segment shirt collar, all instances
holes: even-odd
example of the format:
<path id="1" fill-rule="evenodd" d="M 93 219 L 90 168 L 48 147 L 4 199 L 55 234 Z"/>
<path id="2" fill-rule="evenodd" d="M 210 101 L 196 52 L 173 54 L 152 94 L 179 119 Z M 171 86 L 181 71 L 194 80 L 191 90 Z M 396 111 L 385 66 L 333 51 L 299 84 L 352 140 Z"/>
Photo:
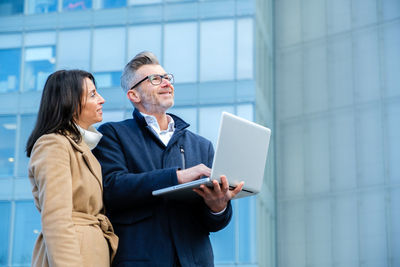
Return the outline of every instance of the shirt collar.
<path id="1" fill-rule="evenodd" d="M 159 133 L 162 132 L 173 132 L 175 128 L 175 123 L 173 119 L 170 115 L 166 114 L 168 122 L 168 126 L 166 130 L 161 131 L 159 125 L 155 116 L 150 115 L 140 112 L 149 126 L 150 126 Z"/>

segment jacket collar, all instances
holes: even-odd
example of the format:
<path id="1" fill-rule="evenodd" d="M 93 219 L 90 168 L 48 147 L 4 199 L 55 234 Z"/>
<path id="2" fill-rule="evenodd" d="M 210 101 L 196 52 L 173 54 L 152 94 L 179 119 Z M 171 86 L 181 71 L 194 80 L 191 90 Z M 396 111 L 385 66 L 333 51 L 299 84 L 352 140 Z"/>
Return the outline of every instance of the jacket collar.
<path id="1" fill-rule="evenodd" d="M 175 130 L 173 135 L 168 143 L 167 147 L 171 146 L 178 140 L 179 136 L 183 133 L 186 128 L 190 126 L 191 125 L 187 123 L 176 115 L 170 113 L 166 113 L 172 117 L 175 123 Z M 152 130 L 151 126 L 148 125 L 145 119 L 141 113 L 135 108 L 133 112 L 133 117 L 134 119 L 142 129 L 147 129 L 150 134 L 156 143 L 158 143 L 160 146 L 165 148 L 166 146 Z"/>
<path id="2" fill-rule="evenodd" d="M 66 137 L 69 141 L 73 147 L 75 149 L 81 153 L 83 158 L 89 169 L 96 178 L 101 188 L 101 190 L 103 190 L 101 168 L 99 163 L 92 153 L 90 149 L 86 143 L 82 140 L 78 143 L 74 140 L 74 137 L 70 135 L 66 135 Z"/>

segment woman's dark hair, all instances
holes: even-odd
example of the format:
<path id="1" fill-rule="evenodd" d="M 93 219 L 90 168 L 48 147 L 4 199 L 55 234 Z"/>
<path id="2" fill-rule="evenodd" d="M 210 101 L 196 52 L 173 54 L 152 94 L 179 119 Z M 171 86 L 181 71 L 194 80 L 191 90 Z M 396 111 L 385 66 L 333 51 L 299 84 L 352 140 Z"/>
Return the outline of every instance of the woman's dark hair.
<path id="1" fill-rule="evenodd" d="M 39 109 L 35 126 L 27 142 L 26 149 L 27 156 L 30 157 L 32 149 L 36 141 L 44 134 L 56 133 L 64 135 L 70 134 L 75 140 L 77 142 L 81 142 L 81 135 L 75 123 L 75 120 L 80 113 L 82 108 L 81 102 L 83 94 L 84 79 L 89 78 L 95 85 L 95 79 L 91 73 L 81 70 L 60 70 L 55 72 L 48 77 L 43 90 Z"/>

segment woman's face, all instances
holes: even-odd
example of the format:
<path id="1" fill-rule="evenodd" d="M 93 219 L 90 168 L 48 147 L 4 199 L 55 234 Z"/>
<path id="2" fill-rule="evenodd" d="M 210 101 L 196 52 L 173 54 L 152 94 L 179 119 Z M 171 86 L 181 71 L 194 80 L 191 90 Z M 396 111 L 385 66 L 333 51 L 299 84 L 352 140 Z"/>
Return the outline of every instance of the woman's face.
<path id="1" fill-rule="evenodd" d="M 81 128 L 87 129 L 93 124 L 102 121 L 102 104 L 106 101 L 102 97 L 97 91 L 93 83 L 89 78 L 85 78 L 83 82 L 83 91 L 82 102 L 81 104 L 82 108 L 80 113 L 77 119 L 77 123 Z"/>

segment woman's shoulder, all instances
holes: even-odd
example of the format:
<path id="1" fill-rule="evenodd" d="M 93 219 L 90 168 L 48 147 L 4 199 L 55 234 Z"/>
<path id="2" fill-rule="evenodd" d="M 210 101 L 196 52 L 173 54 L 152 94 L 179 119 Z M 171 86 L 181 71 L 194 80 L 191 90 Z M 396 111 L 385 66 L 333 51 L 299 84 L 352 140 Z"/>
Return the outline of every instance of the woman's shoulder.
<path id="1" fill-rule="evenodd" d="M 49 133 L 51 134 L 45 134 L 38 138 L 34 145 L 33 150 L 37 149 L 39 147 L 47 146 L 56 148 L 57 147 L 62 148 L 60 147 L 65 147 L 70 146 L 70 142 L 67 137 L 61 134 L 53 133 Z"/>
<path id="2" fill-rule="evenodd" d="M 45 134 L 40 137 L 36 142 L 37 143 L 43 142 L 56 141 L 62 143 L 68 143 L 68 140 L 66 136 L 61 134 L 53 133 L 48 133 L 50 134 Z"/>

